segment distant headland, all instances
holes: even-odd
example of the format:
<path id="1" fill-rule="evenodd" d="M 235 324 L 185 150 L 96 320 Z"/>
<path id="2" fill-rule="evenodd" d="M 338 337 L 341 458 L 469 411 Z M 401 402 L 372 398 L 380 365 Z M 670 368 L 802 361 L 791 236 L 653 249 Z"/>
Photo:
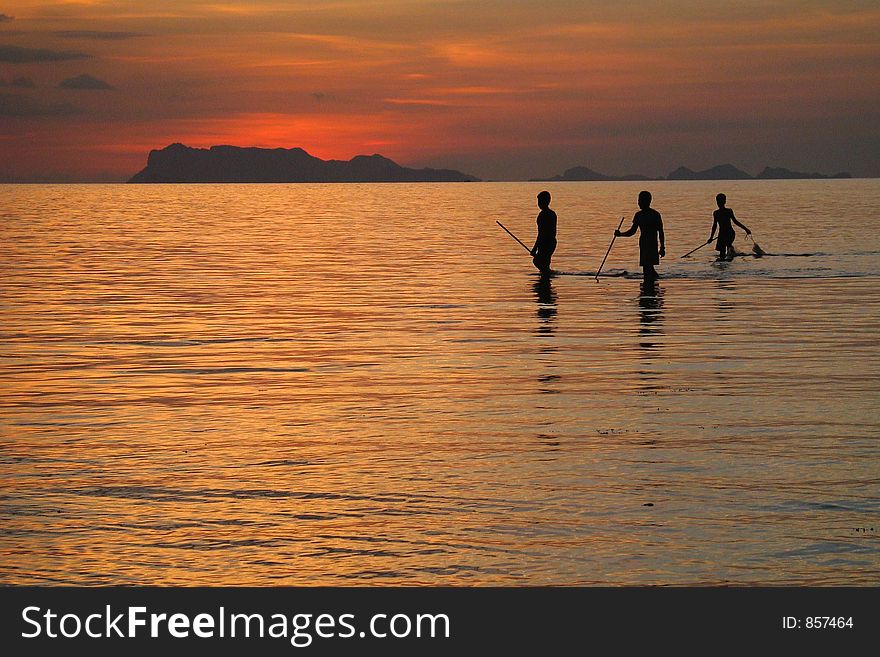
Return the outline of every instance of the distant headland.
<path id="1" fill-rule="evenodd" d="M 574 167 L 566 170 L 563 174 L 546 178 L 532 179 L 536 182 L 541 181 L 638 181 L 661 180 L 679 181 L 710 180 L 756 180 L 763 179 L 768 180 L 791 179 L 843 179 L 853 177 L 847 172 L 842 172 L 831 175 L 825 175 L 818 173 L 805 173 L 782 168 L 765 167 L 759 174 L 753 176 L 730 164 L 722 164 L 700 171 L 694 171 L 686 167 L 680 167 L 671 172 L 665 177 L 650 177 L 638 174 L 630 174 L 622 176 L 611 176 L 600 173 L 583 166 Z"/>
<path id="2" fill-rule="evenodd" d="M 219 183 L 232 182 L 253 183 L 332 182 L 471 182 L 479 179 L 461 172 L 447 169 L 413 169 L 404 167 L 378 154 L 357 156 L 348 161 L 319 159 L 300 148 L 284 149 L 247 148 L 231 146 L 213 146 L 208 149 L 192 148 L 176 142 L 160 150 L 151 150 L 146 167 L 130 179 L 130 183 Z"/>
<path id="3" fill-rule="evenodd" d="M 242 183 L 429 182 L 477 182 L 479 178 L 456 170 L 427 168 L 417 169 L 404 167 L 379 154 L 354 156 L 351 160 L 323 160 L 311 155 L 301 148 L 264 148 L 221 145 L 204 148 L 192 148 L 180 143 L 176 143 L 149 153 L 146 167 L 130 179 L 129 183 Z M 831 175 L 799 172 L 779 167 L 766 167 L 754 177 L 729 163 L 698 171 L 681 166 L 664 177 L 652 177 L 634 173 L 621 176 L 605 175 L 584 166 L 570 168 L 560 175 L 543 178 L 533 178 L 529 182 L 582 181 L 640 181 L 667 180 L 671 181 L 728 180 L 831 179 L 852 178 L 848 172 L 842 172 Z"/>

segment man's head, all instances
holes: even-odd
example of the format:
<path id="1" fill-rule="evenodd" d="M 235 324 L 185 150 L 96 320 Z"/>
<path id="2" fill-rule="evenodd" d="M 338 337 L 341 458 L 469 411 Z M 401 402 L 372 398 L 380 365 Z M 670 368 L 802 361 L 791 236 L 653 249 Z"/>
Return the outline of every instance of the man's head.
<path id="1" fill-rule="evenodd" d="M 649 208 L 652 200 L 652 196 L 650 192 L 646 191 L 641 191 L 638 196 L 638 204 L 641 209 L 645 209 Z"/>
<path id="2" fill-rule="evenodd" d="M 726 201 L 726 195 L 722 193 L 720 193 L 716 195 L 716 202 L 719 208 L 721 208 L 725 207 Z"/>
<path id="3" fill-rule="evenodd" d="M 551 194 L 547 191 L 541 191 L 537 196 L 537 203 L 539 208 L 544 209 L 548 208 L 551 200 Z"/>

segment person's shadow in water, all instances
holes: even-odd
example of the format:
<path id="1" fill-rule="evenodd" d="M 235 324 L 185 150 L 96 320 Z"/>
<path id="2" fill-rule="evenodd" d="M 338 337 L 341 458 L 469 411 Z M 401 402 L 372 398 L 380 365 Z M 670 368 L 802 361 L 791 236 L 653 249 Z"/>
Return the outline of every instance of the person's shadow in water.
<path id="1" fill-rule="evenodd" d="M 720 292 L 718 296 L 718 314 L 723 322 L 729 321 L 735 313 L 736 309 L 736 305 L 734 301 L 737 288 L 736 283 L 730 280 L 720 279 L 716 281 L 716 287 Z"/>
<path id="2" fill-rule="evenodd" d="M 552 277 L 543 275 L 533 284 L 533 289 L 538 306 L 536 313 L 540 321 L 537 331 L 540 334 L 548 334 L 552 335 L 555 329 L 555 320 L 557 313 L 557 295 L 552 286 Z"/>
<path id="3" fill-rule="evenodd" d="M 536 312 L 539 322 L 535 332 L 538 337 L 547 338 L 553 338 L 555 331 L 555 325 L 557 313 L 557 295 L 552 285 L 552 277 L 543 275 L 532 286 L 537 306 Z M 547 394 L 554 394 L 559 392 L 553 385 L 559 380 L 560 376 L 551 372 L 539 375 L 538 380 L 541 392 Z M 558 348 L 556 344 L 542 341 L 538 347 L 538 353 L 549 358 L 542 358 L 548 369 L 553 369 L 557 365 L 548 357 L 556 352 Z"/>
<path id="4" fill-rule="evenodd" d="M 663 295 L 662 290 L 656 282 L 648 280 L 642 283 L 640 289 L 640 295 L 638 299 L 640 326 L 639 324 L 640 347 L 649 354 L 660 349 L 663 332 Z"/>
<path id="5" fill-rule="evenodd" d="M 642 351 L 642 367 L 639 374 L 646 391 L 655 391 L 662 388 L 660 381 L 661 377 L 653 366 L 658 360 L 662 360 L 661 350 L 664 332 L 663 323 L 663 293 L 656 281 L 647 281 L 642 283 L 638 299 L 639 313 L 639 345 Z"/>
<path id="6" fill-rule="evenodd" d="M 532 286 L 537 306 L 536 315 L 539 321 L 535 333 L 540 338 L 550 338 L 554 336 L 557 313 L 557 294 L 552 285 L 552 276 L 543 274 Z M 541 361 L 544 365 L 543 372 L 537 376 L 538 388 L 540 393 L 548 395 L 559 394 L 558 384 L 562 376 L 551 371 L 557 367 L 553 354 L 559 349 L 555 343 L 542 341 L 538 348 L 538 352 L 542 355 Z M 558 436 L 551 433 L 539 433 L 537 437 L 540 444 L 550 453 L 560 452 L 560 443 Z M 555 456 L 549 454 L 546 460 L 555 460 Z"/>

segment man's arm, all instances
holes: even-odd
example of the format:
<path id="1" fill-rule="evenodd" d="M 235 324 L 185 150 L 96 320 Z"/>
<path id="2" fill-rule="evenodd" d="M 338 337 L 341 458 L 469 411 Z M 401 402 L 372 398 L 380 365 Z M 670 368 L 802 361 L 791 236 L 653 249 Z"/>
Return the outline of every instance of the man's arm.
<path id="1" fill-rule="evenodd" d="M 531 255 L 534 256 L 536 255 L 541 234 L 540 213 L 537 220 L 538 228 L 535 242 L 533 247 L 531 250 Z"/>
<path id="2" fill-rule="evenodd" d="M 615 236 L 622 237 L 629 237 L 635 234 L 638 227 L 636 220 L 634 216 L 632 226 L 627 230 L 622 232 L 618 230 L 615 230 Z"/>
<path id="3" fill-rule="evenodd" d="M 732 222 L 743 229 L 746 233 L 750 235 L 751 233 L 750 229 L 736 219 L 732 210 L 731 211 L 731 218 Z"/>
<path id="4" fill-rule="evenodd" d="M 662 219 L 658 212 L 658 231 L 660 247 L 659 252 L 659 256 L 664 257 L 665 255 L 665 236 L 663 227 Z"/>

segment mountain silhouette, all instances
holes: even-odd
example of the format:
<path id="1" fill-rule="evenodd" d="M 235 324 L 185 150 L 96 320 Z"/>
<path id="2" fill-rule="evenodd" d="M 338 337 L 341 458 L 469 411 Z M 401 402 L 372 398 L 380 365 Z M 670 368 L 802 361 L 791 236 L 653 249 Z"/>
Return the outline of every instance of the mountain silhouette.
<path id="1" fill-rule="evenodd" d="M 404 167 L 378 154 L 357 156 L 348 161 L 334 160 L 326 161 L 311 155 L 301 148 L 283 149 L 246 148 L 231 146 L 213 146 L 208 149 L 192 148 L 176 142 L 160 150 L 151 150 L 146 167 L 130 179 L 130 183 L 271 182 L 469 182 L 479 179 L 461 172 L 445 169 L 413 169 Z"/>
<path id="2" fill-rule="evenodd" d="M 595 171 L 584 166 L 577 166 L 566 170 L 563 174 L 548 178 L 536 179 L 532 181 L 607 181 L 636 180 L 651 180 L 646 176 L 635 174 L 630 174 L 623 176 L 610 176 Z"/>
<path id="3" fill-rule="evenodd" d="M 731 164 L 722 164 L 704 170 L 698 171 L 682 166 L 669 173 L 665 178 L 654 178 L 638 174 L 630 174 L 623 176 L 612 176 L 600 173 L 584 166 L 577 166 L 566 170 L 563 174 L 551 177 L 531 179 L 532 182 L 547 181 L 639 181 L 660 180 L 683 181 L 716 180 L 791 179 L 829 179 L 852 178 L 848 172 L 842 172 L 832 175 L 827 175 L 816 173 L 804 173 L 782 168 L 765 167 L 761 173 L 755 177 Z"/>
<path id="4" fill-rule="evenodd" d="M 730 164 L 723 164 L 701 171 L 694 171 L 685 167 L 680 167 L 667 176 L 667 180 L 743 180 L 752 179 L 752 176 Z"/>
<path id="5" fill-rule="evenodd" d="M 784 168 L 776 168 L 766 167 L 755 177 L 759 179 L 829 179 L 852 178 L 851 174 L 847 172 L 841 172 L 831 175 L 825 175 L 818 173 L 806 173 L 794 171 Z"/>

